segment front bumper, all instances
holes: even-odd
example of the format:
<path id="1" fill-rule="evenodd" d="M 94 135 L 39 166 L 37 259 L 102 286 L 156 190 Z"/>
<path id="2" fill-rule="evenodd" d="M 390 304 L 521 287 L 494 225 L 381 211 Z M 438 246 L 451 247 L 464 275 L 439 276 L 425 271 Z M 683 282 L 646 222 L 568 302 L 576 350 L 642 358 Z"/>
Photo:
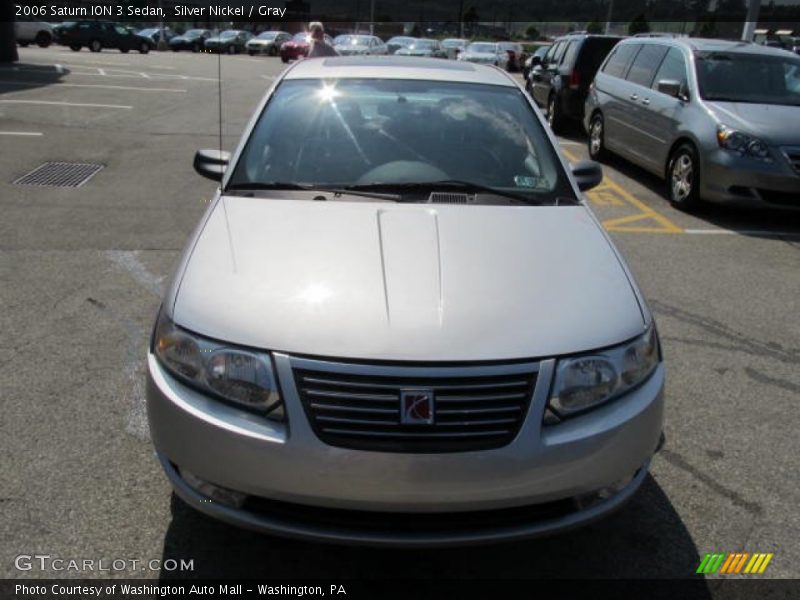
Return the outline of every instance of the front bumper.
<path id="1" fill-rule="evenodd" d="M 701 196 L 707 200 L 739 204 L 748 206 L 800 208 L 800 173 L 795 172 L 782 155 L 775 156 L 772 163 L 765 163 L 744 157 L 716 148 L 706 156 L 701 167 Z"/>
<path id="2" fill-rule="evenodd" d="M 542 361 L 528 414 L 517 437 L 509 445 L 492 450 L 435 454 L 410 454 L 352 450 L 328 446 L 319 440 L 309 425 L 295 388 L 291 356 L 274 355 L 288 418 L 289 428 L 222 404 L 183 385 L 166 373 L 151 353 L 148 358 L 148 414 L 153 442 L 176 492 L 194 508 L 226 521 L 264 532 L 342 542 L 396 545 L 448 545 L 516 539 L 547 534 L 581 525 L 616 509 L 636 491 L 646 476 L 648 462 L 657 447 L 662 430 L 664 371 L 663 364 L 640 388 L 597 410 L 555 426 L 540 426 L 555 363 L 551 360 Z M 381 512 L 389 519 L 408 514 L 407 525 L 402 529 L 344 526 L 298 516 L 300 509 L 312 515 L 323 511 L 342 515 L 342 523 L 355 511 L 370 515 Z M 239 508 L 212 502 L 188 485 L 178 470 L 184 470 L 215 485 L 250 495 L 263 510 L 254 509 L 252 501 Z M 452 513 L 487 515 L 490 526 L 476 516 L 474 527 L 461 523 L 452 528 L 414 529 L 414 514 L 425 521 L 442 514 L 442 522 L 452 518 Z M 576 506 L 574 500 L 622 481 L 629 483 L 603 501 L 583 507 Z M 494 517 L 516 507 L 528 507 L 528 516 L 499 522 Z"/>

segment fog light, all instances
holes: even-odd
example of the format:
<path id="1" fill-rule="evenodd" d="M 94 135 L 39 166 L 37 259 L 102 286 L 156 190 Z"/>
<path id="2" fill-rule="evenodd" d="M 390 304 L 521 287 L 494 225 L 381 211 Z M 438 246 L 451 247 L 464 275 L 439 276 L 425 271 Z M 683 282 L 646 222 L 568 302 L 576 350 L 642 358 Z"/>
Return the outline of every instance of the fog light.
<path id="1" fill-rule="evenodd" d="M 242 506 L 247 497 L 244 493 L 234 491 L 208 482 L 200 478 L 188 471 L 181 469 L 180 472 L 181 476 L 186 483 L 196 491 L 208 497 L 214 501 L 227 506 L 238 508 Z"/>
<path id="2" fill-rule="evenodd" d="M 636 475 L 636 473 L 612 483 L 612 484 L 595 491 L 577 496 L 574 499 L 578 509 L 583 510 L 595 505 L 599 504 L 613 497 L 627 487 Z"/>

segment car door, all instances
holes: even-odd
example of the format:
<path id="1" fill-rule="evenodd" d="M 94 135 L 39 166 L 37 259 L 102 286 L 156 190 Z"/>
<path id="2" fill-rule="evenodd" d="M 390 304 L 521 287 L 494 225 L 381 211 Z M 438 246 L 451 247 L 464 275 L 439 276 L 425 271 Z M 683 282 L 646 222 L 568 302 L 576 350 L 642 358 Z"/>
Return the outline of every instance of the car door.
<path id="1" fill-rule="evenodd" d="M 682 128 L 684 113 L 688 107 L 688 82 L 687 59 L 683 51 L 677 47 L 670 47 L 658 68 L 651 84 L 651 90 L 644 95 L 644 100 L 650 100 L 644 107 L 644 118 L 640 125 L 651 141 L 650 146 L 653 168 L 660 172 L 666 163 L 672 143 L 677 137 L 678 133 Z M 682 91 L 678 98 L 658 91 L 657 87 L 660 80 L 677 81 L 682 84 Z"/>
<path id="2" fill-rule="evenodd" d="M 533 98 L 539 106 L 543 106 L 546 104 L 549 96 L 552 74 L 557 67 L 557 63 L 562 58 L 567 46 L 567 41 L 560 41 L 553 45 L 548 51 L 543 59 L 541 64 L 534 68 L 531 74 L 531 86 Z"/>
<path id="3" fill-rule="evenodd" d="M 657 70 L 669 49 L 668 45 L 655 43 L 645 43 L 635 57 L 626 75 L 626 82 L 622 101 L 625 107 L 622 126 L 625 143 L 632 159 L 649 169 L 655 169 L 659 162 L 654 151 L 657 146 L 664 144 L 664 135 L 651 123 L 652 84 Z"/>
<path id="4" fill-rule="evenodd" d="M 626 81 L 625 77 L 632 62 L 642 45 L 633 43 L 622 43 L 617 45 L 608 58 L 595 78 L 594 84 L 604 122 L 604 143 L 611 150 L 627 157 L 629 153 L 627 149 L 628 117 L 627 111 L 629 106 L 627 99 L 630 94 L 630 84 Z"/>

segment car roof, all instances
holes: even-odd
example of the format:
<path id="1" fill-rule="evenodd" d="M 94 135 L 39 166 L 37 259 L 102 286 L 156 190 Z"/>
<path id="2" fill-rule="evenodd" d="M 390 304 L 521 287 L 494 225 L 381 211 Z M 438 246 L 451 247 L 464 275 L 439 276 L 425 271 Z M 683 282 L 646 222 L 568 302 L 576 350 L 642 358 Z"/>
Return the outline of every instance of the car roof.
<path id="1" fill-rule="evenodd" d="M 776 54 L 783 55 L 784 51 L 744 41 L 684 37 L 676 38 L 656 37 L 652 38 L 629 38 L 620 43 L 626 44 L 639 43 L 659 44 L 683 47 L 693 52 L 737 52 L 775 56 Z"/>
<path id="2" fill-rule="evenodd" d="M 284 79 L 369 78 L 425 80 L 470 83 L 515 87 L 516 83 L 504 72 L 494 67 L 459 61 L 445 61 L 440 59 L 390 56 L 354 56 L 346 57 L 312 58 L 295 63 L 285 74 Z"/>

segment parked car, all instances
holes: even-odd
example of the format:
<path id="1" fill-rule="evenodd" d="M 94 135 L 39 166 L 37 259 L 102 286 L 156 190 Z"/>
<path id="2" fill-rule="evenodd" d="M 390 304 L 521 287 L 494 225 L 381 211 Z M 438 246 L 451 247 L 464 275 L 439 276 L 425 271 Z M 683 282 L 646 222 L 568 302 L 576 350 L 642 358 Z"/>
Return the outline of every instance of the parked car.
<path id="1" fill-rule="evenodd" d="M 249 55 L 264 54 L 271 56 L 277 56 L 283 43 L 288 41 L 292 38 L 289 33 L 281 31 L 267 31 L 259 34 L 246 43 L 246 48 Z"/>
<path id="2" fill-rule="evenodd" d="M 134 33 L 122 24 L 102 21 L 76 21 L 64 23 L 58 30 L 58 42 L 69 47 L 74 51 L 80 51 L 83 47 L 87 47 L 93 52 L 99 52 L 105 48 L 119 49 L 123 54 L 135 49 L 144 55 L 157 46 L 151 39 Z"/>
<path id="3" fill-rule="evenodd" d="M 381 39 L 375 36 L 355 34 L 347 34 L 338 36 L 334 40 L 334 47 L 340 55 L 384 55 L 388 53 L 386 45 Z"/>
<path id="4" fill-rule="evenodd" d="M 400 56 L 410 56 L 434 58 L 446 58 L 447 55 L 438 40 L 423 38 L 417 38 L 414 42 L 407 46 L 400 48 L 393 55 Z"/>
<path id="5" fill-rule="evenodd" d="M 442 40 L 441 45 L 449 59 L 457 59 L 458 55 L 468 46 L 469 40 L 458 38 L 450 38 Z"/>
<path id="6" fill-rule="evenodd" d="M 283 44 L 280 49 L 280 54 L 281 58 L 284 63 L 304 57 L 308 55 L 311 40 L 310 35 L 306 32 L 298 32 L 288 41 Z M 326 43 L 335 47 L 334 41 L 327 33 L 324 37 Z"/>
<path id="7" fill-rule="evenodd" d="M 247 42 L 253 38 L 253 34 L 248 31 L 242 30 L 225 30 L 217 36 L 213 36 L 206 39 L 204 43 L 204 49 L 209 52 L 235 54 L 241 53 L 245 51 Z"/>
<path id="8" fill-rule="evenodd" d="M 40 21 L 15 21 L 14 25 L 16 41 L 22 47 L 26 47 L 33 42 L 40 47 L 45 48 L 51 44 L 54 36 L 52 24 Z"/>
<path id="9" fill-rule="evenodd" d="M 667 196 L 675 207 L 689 210 L 702 199 L 756 205 L 782 205 L 800 208 L 800 58 L 781 50 L 738 42 L 693 39 L 651 40 L 632 39 L 621 42 L 599 70 L 587 100 L 584 125 L 590 133 L 589 155 L 600 160 L 606 152 L 616 153 L 667 180 Z"/>
<path id="10" fill-rule="evenodd" d="M 523 65 L 522 75 L 526 82 L 526 89 L 527 87 L 527 81 L 533 67 L 540 65 L 550 46 L 549 44 L 539 46 L 532 54 L 527 57 Z"/>
<path id="11" fill-rule="evenodd" d="M 406 47 L 414 42 L 416 38 L 407 36 L 396 36 L 391 38 L 386 42 L 387 48 L 389 54 L 394 54 L 398 49 Z"/>
<path id="12" fill-rule="evenodd" d="M 623 37 L 587 34 L 565 36 L 556 40 L 544 57 L 541 64 L 532 68 L 527 83 L 526 88 L 536 103 L 541 107 L 546 107 L 548 121 L 553 131 L 559 131 L 567 119 L 579 121 L 583 118 L 583 110 L 589 87 L 600 65 L 612 49 Z"/>
<path id="13" fill-rule="evenodd" d="M 138 31 L 137 34 L 141 36 L 147 37 L 153 41 L 156 45 L 159 43 L 161 35 L 161 29 L 158 27 L 154 27 L 150 28 L 145 28 Z M 169 27 L 164 27 L 164 41 L 169 42 L 177 34 Z"/>
<path id="14" fill-rule="evenodd" d="M 464 61 L 483 64 L 489 64 L 497 66 L 505 70 L 508 62 L 508 54 L 500 49 L 497 43 L 485 42 L 473 42 L 467 46 L 465 50 L 459 54 L 458 59 Z"/>
<path id="15" fill-rule="evenodd" d="M 199 52 L 204 49 L 205 40 L 214 35 L 211 30 L 205 29 L 190 29 L 183 34 L 172 37 L 169 41 L 170 48 L 174 51 L 189 50 L 193 52 Z"/>
<path id="16" fill-rule="evenodd" d="M 498 46 L 500 50 L 505 51 L 508 55 L 508 59 L 506 67 L 509 71 L 514 72 L 521 70 L 525 60 L 527 58 L 524 49 L 520 43 L 512 42 L 499 42 Z"/>
<path id="17" fill-rule="evenodd" d="M 513 540 L 570 529 L 610 513 L 631 497 L 647 478 L 649 463 L 662 438 L 664 370 L 654 319 L 625 264 L 581 195 L 603 177 L 596 162 L 567 166 L 538 111 L 509 74 L 485 65 L 462 70 L 442 60 L 389 57 L 336 57 L 301 63 L 281 74 L 245 131 L 234 156 L 218 150 L 198 151 L 194 168 L 221 185 L 189 242 L 163 299 L 147 355 L 147 408 L 151 438 L 164 470 L 178 496 L 200 512 L 259 531 L 334 542 L 420 546 Z"/>

